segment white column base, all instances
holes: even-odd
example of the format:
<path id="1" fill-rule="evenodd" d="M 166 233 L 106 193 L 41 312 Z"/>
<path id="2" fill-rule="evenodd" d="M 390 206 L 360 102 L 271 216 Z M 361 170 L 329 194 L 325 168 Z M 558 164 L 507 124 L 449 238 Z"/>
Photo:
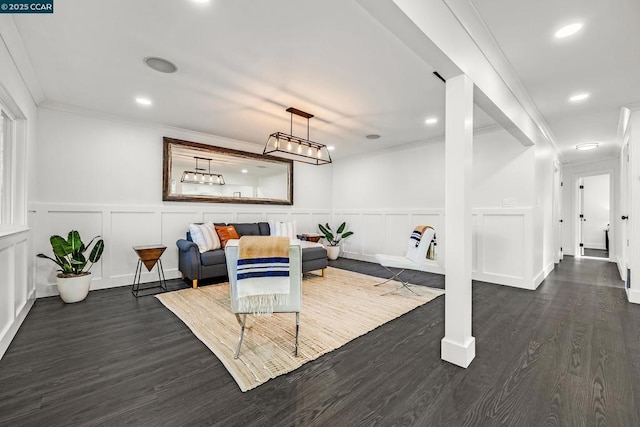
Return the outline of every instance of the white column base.
<path id="1" fill-rule="evenodd" d="M 468 338 L 464 344 L 457 343 L 449 340 L 446 337 L 441 340 L 441 359 L 461 367 L 467 368 L 475 357 L 475 338 L 473 337 Z"/>

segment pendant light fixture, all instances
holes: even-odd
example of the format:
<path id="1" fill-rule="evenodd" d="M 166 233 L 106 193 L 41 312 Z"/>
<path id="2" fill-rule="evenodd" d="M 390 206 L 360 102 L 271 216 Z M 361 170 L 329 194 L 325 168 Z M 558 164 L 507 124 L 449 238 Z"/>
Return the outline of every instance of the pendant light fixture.
<path id="1" fill-rule="evenodd" d="M 184 171 L 181 178 L 181 183 L 216 185 L 225 185 L 224 177 L 220 174 L 211 173 L 211 160 L 213 159 L 194 156 L 196 166 L 194 171 Z M 200 168 L 198 164 L 198 160 L 203 160 L 208 161 L 208 170 L 204 168 Z"/>
<path id="2" fill-rule="evenodd" d="M 275 132 L 270 135 L 263 151 L 263 155 L 270 155 L 316 165 L 327 164 L 332 162 L 329 152 L 326 145 L 309 140 L 309 119 L 315 116 L 311 114 L 292 107 L 285 110 L 290 113 L 290 134 L 279 132 Z M 293 114 L 307 119 L 307 139 L 299 137 L 293 135 Z"/>

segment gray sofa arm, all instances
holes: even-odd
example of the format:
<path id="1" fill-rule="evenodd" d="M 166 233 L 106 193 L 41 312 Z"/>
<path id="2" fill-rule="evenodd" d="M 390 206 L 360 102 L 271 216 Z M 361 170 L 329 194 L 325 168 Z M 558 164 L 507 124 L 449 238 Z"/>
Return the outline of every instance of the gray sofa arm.
<path id="1" fill-rule="evenodd" d="M 185 277 L 194 280 L 200 279 L 200 273 L 201 269 L 200 264 L 200 255 L 198 247 L 195 243 L 184 239 L 180 239 L 176 243 L 179 250 L 179 270 L 183 275 Z"/>
<path id="2" fill-rule="evenodd" d="M 198 251 L 198 247 L 197 246 L 194 242 L 183 239 L 179 239 L 176 243 L 180 251 L 185 252 L 189 252 L 192 248 Z"/>

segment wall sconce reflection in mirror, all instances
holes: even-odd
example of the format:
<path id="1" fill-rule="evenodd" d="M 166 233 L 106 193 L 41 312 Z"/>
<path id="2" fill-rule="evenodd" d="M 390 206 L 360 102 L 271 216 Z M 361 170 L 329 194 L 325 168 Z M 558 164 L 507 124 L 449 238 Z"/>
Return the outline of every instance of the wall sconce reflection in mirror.
<path id="1" fill-rule="evenodd" d="M 164 146 L 163 163 L 163 201 L 228 203 L 293 205 L 293 160 L 279 158 L 192 142 L 165 137 L 163 141 Z"/>
<path id="2" fill-rule="evenodd" d="M 184 183 L 198 184 L 217 185 L 226 185 L 222 174 L 211 173 L 211 161 L 214 159 L 194 156 L 196 162 L 195 171 L 189 171 L 185 170 L 182 175 L 181 182 Z M 198 167 L 198 160 L 203 160 L 208 161 L 208 173 L 206 169 Z"/>

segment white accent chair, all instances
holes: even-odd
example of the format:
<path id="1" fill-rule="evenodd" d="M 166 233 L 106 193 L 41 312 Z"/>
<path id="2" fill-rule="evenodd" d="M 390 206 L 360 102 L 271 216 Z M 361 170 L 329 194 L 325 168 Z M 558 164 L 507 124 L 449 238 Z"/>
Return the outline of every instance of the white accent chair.
<path id="1" fill-rule="evenodd" d="M 404 287 L 415 294 L 415 292 L 409 286 L 409 282 L 414 278 L 422 271 L 427 271 L 428 266 L 433 268 L 433 261 L 426 258 L 429 247 L 435 236 L 435 230 L 429 226 L 424 232 L 417 247 L 414 242 L 410 238 L 407 249 L 407 254 L 403 256 L 380 254 L 375 255 L 377 262 L 383 266 L 392 276 L 388 279 L 374 286 L 379 286 L 393 280 L 399 281 L 402 284 L 397 288 L 386 293 L 393 292 Z M 415 274 L 408 280 L 402 280 L 399 276 L 406 270 L 415 270 Z M 395 273 L 389 268 L 398 268 L 402 270 Z"/>
<path id="2" fill-rule="evenodd" d="M 300 312 L 302 304 L 302 256 L 300 242 L 297 240 L 291 240 L 290 245 L 289 259 L 290 265 L 290 286 L 289 303 L 274 306 L 274 313 L 296 313 L 295 343 L 295 353 L 296 357 L 298 353 L 298 348 L 300 317 Z M 234 354 L 234 359 L 238 358 L 246 327 L 247 314 L 251 314 L 239 310 L 237 287 L 237 272 L 238 248 L 239 240 L 229 240 L 225 247 L 225 254 L 230 286 L 231 308 L 241 328 L 240 335 L 236 350 Z"/>

